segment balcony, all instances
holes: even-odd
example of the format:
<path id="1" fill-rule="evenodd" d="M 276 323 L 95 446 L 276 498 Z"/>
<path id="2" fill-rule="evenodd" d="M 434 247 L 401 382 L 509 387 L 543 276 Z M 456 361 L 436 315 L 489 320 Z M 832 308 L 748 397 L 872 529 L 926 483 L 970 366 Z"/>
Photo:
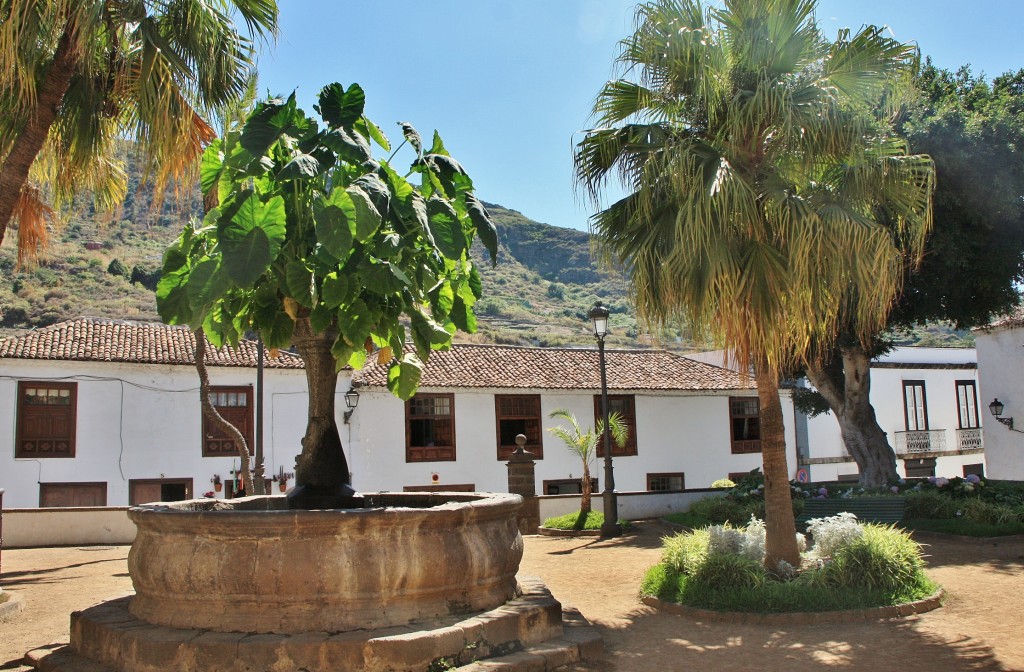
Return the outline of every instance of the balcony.
<path id="1" fill-rule="evenodd" d="M 956 430 L 957 442 L 958 451 L 981 451 L 983 447 L 982 431 L 979 426 L 978 428 L 960 429 Z"/>
<path id="2" fill-rule="evenodd" d="M 913 455 L 946 452 L 946 430 L 940 429 L 938 430 L 895 431 L 895 452 L 899 455 Z"/>

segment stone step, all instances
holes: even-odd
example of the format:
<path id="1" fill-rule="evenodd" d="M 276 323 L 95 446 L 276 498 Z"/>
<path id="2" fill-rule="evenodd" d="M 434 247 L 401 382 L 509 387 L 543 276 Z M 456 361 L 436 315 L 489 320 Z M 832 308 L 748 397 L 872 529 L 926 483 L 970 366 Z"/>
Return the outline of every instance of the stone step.
<path id="1" fill-rule="evenodd" d="M 525 648 L 521 651 L 474 662 L 457 668 L 453 668 L 453 672 L 549 672 L 571 667 L 575 669 L 587 669 L 576 665 L 602 658 L 604 652 L 603 639 L 578 610 L 567 608 L 563 610 L 563 637 Z"/>

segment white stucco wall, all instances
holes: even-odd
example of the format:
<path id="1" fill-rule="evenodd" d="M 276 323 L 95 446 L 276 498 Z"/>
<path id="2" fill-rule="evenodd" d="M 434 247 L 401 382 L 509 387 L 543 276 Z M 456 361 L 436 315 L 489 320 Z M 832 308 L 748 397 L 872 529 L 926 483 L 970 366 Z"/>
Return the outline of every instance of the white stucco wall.
<path id="1" fill-rule="evenodd" d="M 497 459 L 494 394 L 508 394 L 510 390 L 491 389 L 457 392 L 455 398 L 456 461 L 407 463 L 405 459 L 405 415 L 403 403 L 385 390 L 364 388 L 351 426 L 350 459 L 354 488 L 365 491 L 400 490 L 405 486 L 432 485 L 435 473 L 437 485 L 473 484 L 480 491 L 507 491 L 507 464 Z M 761 466 L 761 454 L 731 455 L 728 394 L 635 392 L 638 455 L 613 458 L 616 489 L 622 491 L 645 491 L 647 473 L 684 472 L 686 488 L 706 487 L 731 472 L 746 472 Z M 555 409 L 569 409 L 585 428 L 593 424 L 593 391 L 526 390 L 514 390 L 518 394 L 540 394 L 543 420 L 543 459 L 536 461 L 537 494 L 543 494 L 544 480 L 579 479 L 582 471 L 579 458 L 546 430 L 558 423 L 547 416 Z M 796 472 L 793 405 L 786 394 L 783 405 L 790 470 Z M 595 461 L 590 473 L 603 485 L 603 461 Z M 425 389 L 421 392 L 445 392 L 449 390 Z M 734 394 L 754 395 L 752 390 Z"/>
<path id="2" fill-rule="evenodd" d="M 881 363 L 900 364 L 900 368 L 871 367 L 871 400 L 880 426 L 887 435 L 890 443 L 895 449 L 896 433 L 906 430 L 903 395 L 903 381 L 917 380 L 924 381 L 929 429 L 944 430 L 946 451 L 954 451 L 957 447 L 957 430 L 959 426 L 955 381 L 972 380 L 976 385 L 979 420 L 983 426 L 987 423 L 987 402 L 979 382 L 978 368 L 915 368 L 913 364 L 952 365 L 957 366 L 974 364 L 977 356 L 974 349 L 900 347 L 881 358 Z M 845 450 L 836 417 L 830 413 L 808 419 L 808 442 L 811 458 L 829 458 L 842 456 Z M 963 465 L 986 462 L 982 453 L 964 455 L 946 455 L 936 458 L 936 476 L 963 476 Z M 810 478 L 815 481 L 834 480 L 840 475 L 858 473 L 857 466 L 850 457 L 849 462 L 809 465 Z M 905 475 L 903 456 L 897 453 L 897 468 L 901 475 Z"/>
<path id="3" fill-rule="evenodd" d="M 987 473 L 994 478 L 1012 480 L 1024 480 L 1024 433 L 1012 430 L 996 421 L 991 415 L 987 405 L 996 397 L 1004 404 L 1003 417 L 1014 418 L 1015 430 L 1024 430 L 1024 328 L 1015 327 L 975 332 L 979 368 L 982 377 L 979 404 L 985 416 L 983 428 L 986 459 L 988 467 Z"/>
<path id="4" fill-rule="evenodd" d="M 225 457 L 201 457 L 201 414 L 198 399 L 198 379 L 193 367 L 80 362 L 60 362 L 4 359 L 0 373 L 0 487 L 6 488 L 5 508 L 33 508 L 39 505 L 39 483 L 107 482 L 107 506 L 129 505 L 129 479 L 192 478 L 195 497 L 214 489 L 210 481 L 214 473 L 226 480 L 237 459 Z M 58 380 L 76 381 L 78 385 L 77 402 L 76 457 L 72 458 L 14 459 L 17 380 Z M 264 443 L 268 473 L 276 473 L 279 466 L 293 473 L 295 456 L 301 449 L 299 441 L 305 428 L 306 384 L 303 370 L 265 369 Z M 255 385 L 255 368 L 209 367 L 212 385 Z M 348 373 L 343 371 L 338 394 L 348 389 Z"/>
<path id="5" fill-rule="evenodd" d="M 137 529 L 127 515 L 126 507 L 27 509 L 8 510 L 5 506 L 3 513 L 3 543 L 5 548 L 109 544 L 129 544 L 134 541 Z"/>

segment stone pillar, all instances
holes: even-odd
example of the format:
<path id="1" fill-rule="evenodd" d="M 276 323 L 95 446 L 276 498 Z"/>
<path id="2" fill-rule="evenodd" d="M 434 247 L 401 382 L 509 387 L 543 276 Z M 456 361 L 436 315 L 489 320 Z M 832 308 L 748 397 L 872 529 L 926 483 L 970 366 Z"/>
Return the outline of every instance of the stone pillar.
<path id="1" fill-rule="evenodd" d="M 517 449 L 511 456 L 507 464 L 508 470 L 508 484 L 509 492 L 523 497 L 524 503 L 519 513 L 518 522 L 520 534 L 536 534 L 540 524 L 539 513 L 539 502 L 536 496 L 536 487 L 534 455 L 524 449 L 527 439 L 525 435 L 519 434 L 516 438 Z"/>

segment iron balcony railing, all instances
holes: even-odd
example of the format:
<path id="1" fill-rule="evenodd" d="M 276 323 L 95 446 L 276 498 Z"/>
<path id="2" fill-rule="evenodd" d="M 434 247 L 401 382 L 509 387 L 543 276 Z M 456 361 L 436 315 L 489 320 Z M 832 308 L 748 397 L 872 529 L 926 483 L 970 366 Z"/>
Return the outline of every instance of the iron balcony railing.
<path id="1" fill-rule="evenodd" d="M 924 430 L 902 431 L 895 432 L 895 450 L 897 454 L 909 454 L 943 452 L 946 450 L 946 430 L 941 429 L 937 430 Z"/>
<path id="2" fill-rule="evenodd" d="M 956 430 L 958 450 L 964 451 L 973 450 L 979 450 L 983 449 L 983 445 L 982 432 L 981 428 L 968 428 L 966 429 L 960 429 Z"/>

